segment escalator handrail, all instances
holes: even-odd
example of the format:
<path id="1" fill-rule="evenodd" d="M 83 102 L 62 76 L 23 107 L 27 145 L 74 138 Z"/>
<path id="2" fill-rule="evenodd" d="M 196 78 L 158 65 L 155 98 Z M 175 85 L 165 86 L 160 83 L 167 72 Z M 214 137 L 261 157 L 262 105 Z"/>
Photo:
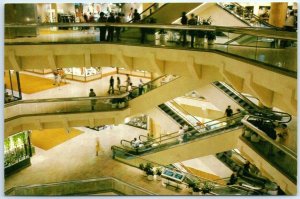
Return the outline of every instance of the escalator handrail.
<path id="1" fill-rule="evenodd" d="M 158 3 L 153 3 L 153 4 L 148 7 L 148 8 L 144 10 L 139 14 L 140 16 L 147 11 L 156 5 Z M 126 23 L 132 23 L 133 19 L 131 19 L 131 20 Z M 145 18 L 141 19 L 141 21 L 148 17 L 147 15 Z"/>
<path id="2" fill-rule="evenodd" d="M 186 123 L 192 127 L 193 129 L 195 125 L 194 125 L 190 122 L 186 119 L 188 118 L 183 117 L 181 113 L 180 115 L 180 111 L 179 111 L 174 108 L 170 106 L 165 103 L 164 104 L 178 116 L 186 122 L 184 123 Z M 174 100 L 169 100 L 172 101 Z M 177 104 L 176 101 L 175 103 Z"/>
<path id="3" fill-rule="evenodd" d="M 174 100 L 169 100 L 174 103 L 181 108 L 182 111 L 184 111 L 184 113 L 193 117 L 197 122 L 197 123 L 200 122 L 195 116 L 191 114 L 186 110 L 178 103 Z"/>
<path id="4" fill-rule="evenodd" d="M 281 150 L 292 158 L 292 159 L 297 160 L 297 154 L 291 150 L 278 143 L 271 138 L 264 132 L 252 124 L 253 123 L 248 122 L 248 119 L 252 117 L 257 117 L 252 115 L 247 115 L 242 119 L 242 123 L 248 128 L 255 132 L 256 133 L 264 139 Z"/>
<path id="5" fill-rule="evenodd" d="M 264 20 L 263 20 L 258 16 L 256 14 L 252 13 L 251 16 L 255 18 L 255 20 L 256 20 L 260 23 L 264 24 L 265 26 L 280 30 L 281 28 L 282 30 L 282 28 L 275 26 L 269 23 Z M 241 7 L 243 11 L 246 11 L 245 7 L 236 2 L 234 2 L 232 3 L 240 7 L 240 9 Z"/>
<path id="6" fill-rule="evenodd" d="M 156 81 L 165 77 L 169 75 L 163 75 L 161 76 L 160 76 L 156 78 L 155 79 L 148 82 L 144 84 L 142 84 L 142 88 L 143 87 L 147 85 L 154 83 L 152 82 L 156 82 Z M 166 84 L 171 82 L 179 78 L 180 78 L 180 76 L 176 76 L 175 78 L 167 82 L 166 83 Z M 138 91 L 139 88 L 137 87 L 131 90 L 133 91 L 130 92 L 134 92 Z"/>
<path id="7" fill-rule="evenodd" d="M 128 147 L 124 145 L 123 142 L 129 143 L 131 147 L 132 142 L 124 139 L 123 138 L 120 142 L 121 145 L 125 147 Z"/>
<path id="8" fill-rule="evenodd" d="M 235 12 L 227 8 L 220 3 L 215 3 L 227 12 L 231 14 L 232 15 L 237 18 L 245 24 L 252 27 L 251 23 L 246 20 L 240 16 Z"/>
<path id="9" fill-rule="evenodd" d="M 209 127 L 207 124 L 210 123 L 217 121 L 218 121 L 220 122 L 214 123 L 212 124 L 214 125 L 219 124 L 225 122 L 225 121 L 227 117 L 223 117 L 219 118 L 206 122 L 202 124 L 202 128 L 201 126 L 199 130 L 195 129 L 195 127 L 199 127 L 197 125 L 192 127 L 194 128 L 194 129 L 190 131 L 184 133 L 188 133 L 195 130 L 199 133 L 200 130 Z M 162 138 L 164 138 L 174 134 L 178 134 L 178 131 L 165 135 L 161 136 L 157 138 L 151 139 L 151 141 L 160 140 Z M 242 117 L 242 114 L 238 113 L 237 113 L 233 114 L 233 115 L 230 120 L 234 120 L 240 117 Z M 142 134 L 141 137 L 144 137 Z M 138 138 L 142 141 L 140 138 L 140 137 Z M 223 119 L 224 121 L 221 120 Z M 220 119 L 221 121 L 219 121 Z"/>
<path id="10" fill-rule="evenodd" d="M 269 113 L 277 115 L 279 114 L 286 115 L 282 117 L 288 117 L 288 121 L 282 122 L 280 123 L 287 123 L 291 121 L 292 120 L 292 116 L 288 113 L 277 111 L 270 110 L 266 110 L 258 106 L 250 100 L 245 96 L 238 92 L 233 88 L 226 83 L 224 82 L 219 81 L 220 85 L 221 84 L 237 96 L 241 99 L 245 101 L 249 105 L 255 109 L 256 111 L 257 112 L 265 114 L 269 114 Z M 217 87 L 214 81 L 213 85 L 219 89 L 218 85 Z M 226 94 L 221 88 L 220 90 Z"/>
<path id="11" fill-rule="evenodd" d="M 163 142 L 174 139 L 174 138 L 178 138 L 183 136 L 184 135 L 179 135 L 178 132 L 176 132 L 156 138 L 150 140 L 145 143 L 144 147 L 150 147 L 154 144 L 157 144 L 159 147 L 160 145 L 160 143 Z M 199 136 L 206 136 L 210 134 L 214 134 L 215 131 L 219 131 L 221 129 L 229 127 L 227 126 L 220 126 L 222 127 L 207 130 L 207 126 L 205 127 L 200 128 L 205 130 L 206 131 L 200 132 L 200 130 L 195 130 L 195 129 L 185 132 L 185 134 L 188 134 L 192 132 L 197 131 L 197 137 L 193 138 L 193 140 L 199 138 Z M 241 114 L 237 117 L 233 118 L 231 117 L 230 121 L 234 121 L 237 119 L 241 119 L 243 118 Z M 213 125 L 216 125 L 224 122 L 214 123 Z M 172 141 L 168 142 L 171 143 L 171 142 Z M 231 126 L 230 124 L 229 126 Z"/>
<path id="12" fill-rule="evenodd" d="M 217 81 L 233 93 L 238 97 L 243 100 L 247 102 L 247 104 L 254 108 L 254 109 L 258 111 L 258 109 L 257 105 L 252 102 L 252 101 L 245 97 L 240 93 L 238 92 L 226 83 L 225 82 Z M 216 87 L 216 82 L 213 82 L 213 85 L 226 94 L 226 92 L 225 92 L 217 86 Z"/>
<path id="13" fill-rule="evenodd" d="M 125 149 L 115 145 L 111 146 L 111 148 L 112 151 L 116 150 L 123 151 L 124 153 L 147 162 L 152 163 L 152 165 L 158 165 L 159 167 L 168 168 L 170 167 L 163 165 L 162 165 L 156 162 L 152 161 L 146 159 L 141 157 L 141 156 L 130 153 L 125 150 Z M 218 181 L 222 179 L 212 180 L 202 177 L 196 176 L 190 173 L 188 173 L 181 171 L 176 168 L 175 169 L 175 170 L 185 174 L 188 175 L 190 175 L 196 178 L 197 179 L 201 179 L 199 180 L 210 182 L 215 184 L 219 184 L 214 181 Z M 228 187 L 236 189 L 238 189 L 240 188 L 232 187 L 232 185 L 224 185 L 224 187 Z M 228 178 L 223 178 L 226 179 Z"/>

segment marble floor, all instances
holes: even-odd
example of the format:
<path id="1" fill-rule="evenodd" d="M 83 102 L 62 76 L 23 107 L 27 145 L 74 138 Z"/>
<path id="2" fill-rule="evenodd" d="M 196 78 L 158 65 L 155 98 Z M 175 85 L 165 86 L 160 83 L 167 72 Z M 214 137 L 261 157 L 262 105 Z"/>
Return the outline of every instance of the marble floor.
<path id="1" fill-rule="evenodd" d="M 50 89 L 35 93 L 31 94 L 22 94 L 23 99 L 39 99 L 52 98 L 75 97 L 88 97 L 90 88 L 93 88 L 97 96 L 106 96 L 109 94 L 107 93 L 109 86 L 109 82 L 110 76 L 107 76 L 93 81 L 87 82 L 82 82 L 71 80 L 66 80 L 69 84 L 62 86 L 60 86 L 54 85 L 52 89 Z M 145 78 L 133 76 L 130 76 L 131 80 L 134 86 L 138 86 L 140 79 L 142 79 L 143 83 L 146 83 L 151 80 L 149 78 Z M 34 73 L 22 71 L 22 73 L 51 79 L 55 79 L 52 73 L 50 74 L 42 75 Z M 116 84 L 116 80 L 117 76 L 119 76 L 121 80 L 121 85 L 125 85 L 126 75 L 120 74 L 115 74 L 113 76 L 115 80 L 115 86 Z"/>
<path id="2" fill-rule="evenodd" d="M 188 194 L 187 190 L 182 190 L 181 192 L 177 192 L 164 188 L 160 181 L 149 181 L 144 177 L 139 169 L 127 165 L 114 160 L 111 157 L 110 147 L 113 145 L 118 145 L 121 139 L 126 139 L 130 140 L 142 134 L 146 135 L 146 131 L 141 129 L 136 128 L 125 125 L 119 125 L 110 127 L 101 131 L 96 131 L 83 127 L 78 129 L 85 131 L 86 132 L 57 146 L 47 151 L 36 148 L 36 154 L 31 158 L 32 165 L 6 178 L 5 179 L 5 190 L 15 186 L 46 183 L 63 181 L 105 177 L 110 176 L 121 180 L 139 187 L 145 187 L 150 191 L 154 192 L 160 195 L 183 195 Z M 101 146 L 104 152 L 96 156 L 95 151 L 96 139 L 100 140 Z"/>

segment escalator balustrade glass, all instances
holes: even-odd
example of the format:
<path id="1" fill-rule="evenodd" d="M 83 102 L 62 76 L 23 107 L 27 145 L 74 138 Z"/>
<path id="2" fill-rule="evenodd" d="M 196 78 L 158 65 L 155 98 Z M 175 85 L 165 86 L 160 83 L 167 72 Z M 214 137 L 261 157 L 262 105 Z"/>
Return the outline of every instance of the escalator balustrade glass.
<path id="1" fill-rule="evenodd" d="M 242 120 L 242 121 L 245 126 L 243 134 L 241 138 L 242 140 L 267 161 L 281 172 L 291 179 L 293 182 L 297 182 L 297 156 L 294 152 L 278 141 L 274 128 L 270 126 L 270 123 L 266 122 L 262 122 L 258 119 L 252 116 L 248 116 Z"/>

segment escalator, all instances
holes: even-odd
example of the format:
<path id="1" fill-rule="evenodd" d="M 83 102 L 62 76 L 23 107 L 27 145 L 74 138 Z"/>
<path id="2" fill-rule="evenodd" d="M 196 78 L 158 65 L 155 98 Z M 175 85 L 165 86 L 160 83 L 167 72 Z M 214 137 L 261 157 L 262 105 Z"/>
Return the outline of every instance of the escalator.
<path id="1" fill-rule="evenodd" d="M 177 113 L 164 103 L 165 104 L 162 104 L 158 105 L 159 108 L 167 114 L 174 120 L 179 124 L 182 126 L 187 125 L 188 127 L 188 131 L 190 131 L 194 129 L 189 123 L 190 122 L 188 122 L 178 115 Z"/>
<path id="2" fill-rule="evenodd" d="M 218 3 L 216 4 L 225 10 L 229 13 L 243 21 L 250 26 L 259 27 L 271 28 L 275 28 L 277 29 L 278 27 L 272 25 L 267 22 L 268 21 L 263 20 L 258 16 L 252 13 L 248 13 L 250 12 L 244 7 L 238 3 L 234 2 L 230 2 L 231 8 L 225 3 Z M 233 9 L 234 8 L 236 9 Z"/>
<path id="3" fill-rule="evenodd" d="M 158 9 L 150 15 L 149 15 L 142 20 L 145 21 L 150 18 L 152 18 L 156 19 L 156 23 L 161 24 L 170 24 L 181 16 L 181 13 L 185 11 L 187 13 L 199 6 L 202 3 L 166 3 Z"/>
<path id="4" fill-rule="evenodd" d="M 142 143 L 137 147 L 133 148 L 131 141 L 123 140 L 120 143 L 122 147 L 116 146 L 112 146 L 113 153 L 115 158 L 129 163 L 134 161 L 136 155 L 145 159 L 153 161 L 159 161 L 160 164 L 166 165 L 186 160 L 213 154 L 228 150 L 235 148 L 236 142 L 241 133 L 241 120 L 243 116 L 240 114 L 236 114 L 229 118 L 223 117 L 203 124 L 202 126 L 193 126 L 194 130 L 188 131 L 184 136 L 180 135 L 176 132 L 156 138 L 149 138 L 146 136 L 141 135 L 139 139 Z M 212 143 L 214 143 L 214 147 L 210 147 Z"/>
<path id="5" fill-rule="evenodd" d="M 256 165 L 257 165 L 264 175 L 274 180 L 281 188 L 285 189 L 284 191 L 289 194 L 295 194 L 297 187 L 297 154 L 282 143 L 275 141 L 276 137 L 276 132 L 272 133 L 273 127 L 269 126 L 273 123 L 267 120 L 262 121 L 262 119 L 258 117 L 254 116 L 247 116 L 241 121 L 244 125 L 244 131 L 238 142 L 238 147 L 240 152 L 248 159 Z"/>
<path id="6" fill-rule="evenodd" d="M 221 82 L 217 81 L 219 82 L 214 82 L 213 85 L 219 89 L 232 99 L 239 105 L 245 109 L 245 110 L 254 115 L 261 116 L 259 117 L 267 118 L 273 121 L 276 121 L 282 123 L 287 123 L 291 121 L 292 120 L 292 116 L 290 114 L 282 112 L 277 111 L 269 110 L 268 109 L 259 107 L 246 97 L 224 82 Z"/>

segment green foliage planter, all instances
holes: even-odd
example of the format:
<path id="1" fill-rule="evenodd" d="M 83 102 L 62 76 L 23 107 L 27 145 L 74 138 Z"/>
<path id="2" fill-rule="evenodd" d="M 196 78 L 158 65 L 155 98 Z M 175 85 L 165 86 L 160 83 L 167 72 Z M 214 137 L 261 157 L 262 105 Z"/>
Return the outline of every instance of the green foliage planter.
<path id="1" fill-rule="evenodd" d="M 12 173 L 30 165 L 30 159 L 32 148 L 34 148 L 30 145 L 29 136 L 29 132 L 25 131 L 24 131 L 9 137 L 4 140 L 4 166 L 5 176 L 9 175 Z"/>

